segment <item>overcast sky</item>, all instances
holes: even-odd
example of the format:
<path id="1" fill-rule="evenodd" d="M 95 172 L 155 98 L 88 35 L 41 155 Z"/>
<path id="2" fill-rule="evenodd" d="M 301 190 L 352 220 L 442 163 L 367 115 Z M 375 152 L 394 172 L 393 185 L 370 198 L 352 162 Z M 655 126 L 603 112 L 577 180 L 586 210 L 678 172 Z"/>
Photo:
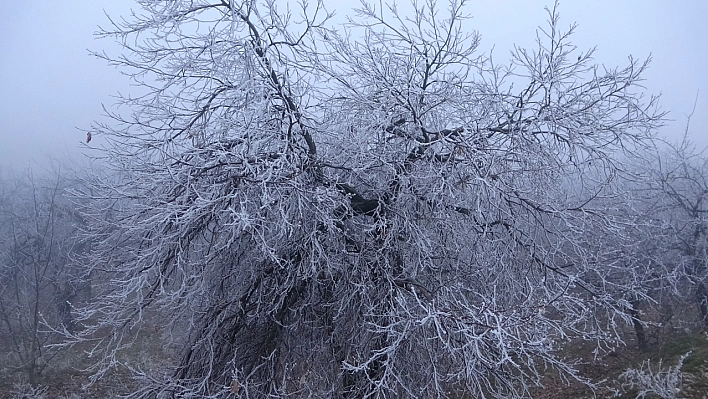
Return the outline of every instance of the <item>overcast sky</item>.
<path id="1" fill-rule="evenodd" d="M 4 1 L 0 14 L 0 152 L 0 167 L 26 168 L 32 159 L 40 161 L 51 155 L 77 154 L 86 135 L 79 128 L 88 128 L 92 120 L 100 117 L 102 104 L 110 107 L 114 93 L 131 91 L 126 81 L 115 69 L 88 55 L 88 50 L 117 49 L 110 40 L 95 40 L 93 34 L 99 26 L 108 23 L 104 11 L 112 16 L 119 16 L 129 11 L 133 4 L 130 0 L 38 0 L 33 2 Z M 705 24 L 708 19 L 708 0 L 682 0 L 674 2 L 663 0 L 565 0 L 560 3 L 561 23 L 566 26 L 576 21 L 579 25 L 573 40 L 582 50 L 597 45 L 596 62 L 612 67 L 625 65 L 629 55 L 642 59 L 652 54 L 653 62 L 646 76 L 647 94 L 662 94 L 662 106 L 672 120 L 659 134 L 678 138 L 684 130 L 687 116 L 692 110 L 696 94 L 700 93 L 691 125 L 692 138 L 702 145 L 708 145 L 708 74 L 705 70 L 708 63 L 708 29 Z M 508 52 L 513 44 L 532 46 L 535 38 L 535 28 L 545 23 L 544 5 L 552 6 L 552 1 L 532 0 L 470 0 L 467 10 L 474 18 L 467 23 L 482 34 L 482 46 L 485 51 L 494 46 L 495 58 L 500 62 L 508 59 Z M 346 14 L 354 1 L 324 1 L 329 9 L 335 9 L 340 16 Z"/>

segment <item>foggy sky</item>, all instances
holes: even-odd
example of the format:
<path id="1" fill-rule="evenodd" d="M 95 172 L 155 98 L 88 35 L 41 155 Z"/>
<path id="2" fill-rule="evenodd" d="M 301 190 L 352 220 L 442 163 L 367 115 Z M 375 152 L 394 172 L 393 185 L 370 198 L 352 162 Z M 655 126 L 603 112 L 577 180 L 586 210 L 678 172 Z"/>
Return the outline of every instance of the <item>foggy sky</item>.
<path id="1" fill-rule="evenodd" d="M 57 1 L 41 0 L 33 2 L 5 2 L 0 10 L 0 149 L 0 168 L 27 168 L 31 159 L 42 162 L 47 155 L 62 156 L 79 154 L 86 128 L 102 114 L 101 104 L 112 107 L 112 96 L 118 92 L 129 93 L 131 89 L 127 80 L 114 68 L 88 55 L 88 49 L 116 54 L 118 47 L 109 40 L 96 40 L 93 35 L 99 25 L 109 25 L 103 10 L 111 16 L 119 16 L 135 6 L 129 0 L 87 0 Z M 700 92 L 690 127 L 692 139 L 702 145 L 708 145 L 708 75 L 704 70 L 708 62 L 708 31 L 703 23 L 708 19 L 708 3 L 704 0 L 682 0 L 674 3 L 661 0 L 567 0 L 560 3 L 561 25 L 565 27 L 576 21 L 579 25 L 572 40 L 582 51 L 597 45 L 596 62 L 611 67 L 627 65 L 627 56 L 642 59 L 652 55 L 653 61 L 646 75 L 647 94 L 662 94 L 661 107 L 670 113 L 671 121 L 658 133 L 678 139 L 685 129 L 687 115 L 692 111 L 696 94 Z M 506 63 L 512 44 L 533 47 L 536 27 L 546 23 L 545 5 L 552 6 L 552 1 L 530 0 L 472 0 L 466 10 L 473 18 L 465 23 L 482 34 L 482 50 L 488 51 L 494 47 L 494 58 L 501 63 Z M 355 2 L 325 0 L 326 7 L 342 17 Z"/>

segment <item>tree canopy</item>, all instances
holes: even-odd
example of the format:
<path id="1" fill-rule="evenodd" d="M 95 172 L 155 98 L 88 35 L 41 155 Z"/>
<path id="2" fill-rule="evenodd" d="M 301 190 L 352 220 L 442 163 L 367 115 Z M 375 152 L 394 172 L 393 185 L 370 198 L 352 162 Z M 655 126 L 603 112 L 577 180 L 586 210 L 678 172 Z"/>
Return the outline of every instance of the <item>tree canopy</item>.
<path id="1" fill-rule="evenodd" d="M 407 8 L 363 1 L 344 26 L 333 26 L 323 2 L 284 3 L 273 1 L 138 1 L 141 9 L 102 33 L 120 40 L 125 51 L 118 58 L 99 54 L 134 79 L 137 94 L 120 99 L 125 111 L 90 132 L 108 143 L 100 153 L 103 175 L 95 174 L 88 196 L 96 200 L 86 214 L 95 220 L 93 266 L 110 274 L 102 301 L 83 313 L 87 336 L 109 325 L 114 333 L 106 339 L 102 367 L 109 367 L 127 329 L 137 326 L 151 310 L 168 314 L 175 329 L 186 332 L 182 358 L 166 377 L 147 375 L 137 397 L 336 397 L 340 398 L 451 397 L 462 391 L 474 396 L 522 397 L 548 367 L 581 380 L 569 361 L 556 354 L 561 342 L 574 339 L 613 344 L 619 320 L 631 321 L 626 293 L 645 294 L 632 283 L 633 268 L 616 255 L 626 242 L 621 177 L 627 171 L 622 160 L 650 144 L 663 116 L 652 97 L 642 96 L 641 76 L 649 61 L 632 60 L 621 69 L 596 66 L 592 50 L 577 50 L 570 40 L 576 27 L 562 30 L 556 5 L 548 11 L 548 24 L 538 30 L 536 48 L 516 48 L 505 65 L 477 51 L 480 39 L 464 13 L 464 1 L 414 2 Z"/>

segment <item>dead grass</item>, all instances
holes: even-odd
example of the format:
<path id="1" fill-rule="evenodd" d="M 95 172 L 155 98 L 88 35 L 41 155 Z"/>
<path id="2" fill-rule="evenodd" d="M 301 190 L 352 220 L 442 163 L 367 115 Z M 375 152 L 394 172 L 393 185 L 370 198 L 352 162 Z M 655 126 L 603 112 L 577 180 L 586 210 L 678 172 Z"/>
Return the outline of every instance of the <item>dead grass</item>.
<path id="1" fill-rule="evenodd" d="M 88 357 L 87 352 L 93 347 L 92 343 L 86 342 L 72 347 L 63 351 L 50 361 L 40 378 L 40 386 L 45 393 L 31 395 L 32 390 L 26 382 L 26 376 L 21 372 L 0 372 L 0 399 L 13 399 L 19 397 L 29 399 L 47 399 L 51 398 L 68 399 L 95 399 L 114 398 L 130 392 L 135 386 L 128 369 L 120 366 L 110 370 L 104 377 L 94 384 L 89 385 L 91 373 L 88 369 L 94 362 Z M 162 333 L 157 326 L 149 326 L 136 333 L 134 344 L 119 354 L 119 361 L 124 364 L 144 370 L 155 370 L 164 369 L 174 356 L 169 349 L 164 347 Z M 0 352 L 0 364 L 5 364 L 3 357 L 5 352 Z"/>
<path id="2" fill-rule="evenodd" d="M 624 399 L 633 399 L 637 397 L 637 391 L 623 387 L 619 377 L 628 368 L 639 369 L 644 361 L 649 360 L 654 367 L 658 367 L 660 361 L 664 369 L 676 365 L 680 357 L 690 351 L 691 353 L 685 360 L 681 369 L 683 382 L 681 389 L 675 397 L 689 399 L 708 399 L 708 332 L 694 324 L 694 329 L 684 328 L 661 328 L 661 331 L 652 331 L 655 338 L 647 351 L 641 351 L 633 345 L 631 331 L 627 331 L 628 345 L 605 352 L 596 357 L 591 355 L 592 345 L 580 343 L 570 343 L 563 352 L 571 356 L 579 356 L 583 363 L 578 367 L 582 374 L 598 384 L 598 389 L 594 391 L 579 382 L 567 382 L 555 375 L 549 375 L 544 378 L 544 387 L 533 389 L 532 397 L 539 399 L 613 398 Z M 647 396 L 647 398 L 658 398 L 658 396 Z"/>
<path id="3" fill-rule="evenodd" d="M 665 367 L 673 366 L 683 354 L 691 351 L 691 355 L 687 357 L 682 368 L 683 386 L 679 396 L 688 399 L 708 399 L 708 332 L 694 326 L 694 328 L 657 327 L 651 331 L 652 340 L 648 351 L 640 351 L 633 345 L 631 328 L 626 331 L 628 344 L 600 354 L 596 357 L 592 356 L 593 345 L 581 343 L 569 343 L 562 352 L 569 357 L 578 357 L 582 359 L 578 367 L 582 374 L 597 383 L 600 388 L 594 392 L 579 382 L 565 381 L 550 372 L 543 380 L 543 387 L 532 389 L 532 396 L 539 399 L 606 398 L 634 399 L 637 391 L 623 390 L 618 376 L 628 368 L 637 368 L 648 358 L 654 366 L 660 359 Z M 58 398 L 63 399 L 96 399 L 111 398 L 130 392 L 133 382 L 127 369 L 115 368 L 97 383 L 89 387 L 85 387 L 89 380 L 89 373 L 84 370 L 92 363 L 85 354 L 90 345 L 77 346 L 60 354 L 43 373 L 41 386 L 47 389 L 43 396 L 26 397 L 30 399 Z M 120 359 L 131 366 L 149 370 L 164 370 L 174 358 L 174 350 L 163 346 L 164 332 L 153 326 L 143 329 L 136 338 L 135 344 L 120 354 Z M 24 381 L 20 373 L 0 373 L 0 399 L 13 399 L 20 396 L 12 394 Z"/>

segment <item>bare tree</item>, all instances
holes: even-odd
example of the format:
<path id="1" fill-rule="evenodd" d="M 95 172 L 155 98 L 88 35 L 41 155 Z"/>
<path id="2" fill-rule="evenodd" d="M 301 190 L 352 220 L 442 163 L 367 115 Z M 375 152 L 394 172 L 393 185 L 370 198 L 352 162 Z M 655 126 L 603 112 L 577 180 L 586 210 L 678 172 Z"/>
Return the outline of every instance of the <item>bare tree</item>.
<path id="1" fill-rule="evenodd" d="M 150 308 L 169 313 L 174 327 L 188 328 L 188 341 L 171 376 L 160 378 L 133 370 L 146 379 L 135 397 L 449 397 L 463 391 L 474 396 L 521 397 L 547 367 L 580 379 L 569 362 L 555 355 L 561 341 L 578 338 L 603 344 L 616 340 L 617 318 L 630 322 L 625 299 L 613 294 L 633 289 L 616 276 L 629 268 L 601 245 L 608 235 L 621 240 L 622 216 L 605 211 L 601 199 L 617 195 L 616 177 L 623 167 L 616 158 L 648 143 L 661 120 L 653 97 L 644 102 L 639 84 L 647 62 L 631 61 L 621 70 L 593 65 L 593 51 L 578 52 L 569 40 L 574 28 L 561 30 L 556 8 L 549 10 L 549 26 L 539 31 L 537 49 L 516 48 L 507 67 L 476 53 L 480 36 L 465 29 L 463 3 L 455 0 L 440 8 L 435 2 L 415 3 L 407 15 L 394 6 L 364 3 L 339 31 L 327 26 L 329 15 L 321 2 L 288 6 L 271 1 L 142 1 L 142 9 L 103 35 L 119 38 L 126 52 L 118 58 L 101 55 L 133 78 L 143 91 L 120 102 L 133 112 L 129 117 L 114 113 L 112 123 L 96 126 L 92 134 L 108 141 L 103 168 L 114 168 L 110 179 L 97 177 L 93 183 L 95 206 L 86 215 L 102 222 L 91 234 L 103 242 L 95 248 L 94 265 L 114 273 L 103 289 L 105 301 L 85 311 L 84 320 L 98 320 L 89 336 L 110 325 L 112 332 L 96 349 L 105 348 L 97 376 L 119 361 L 115 355 L 129 328 L 139 326 Z"/>
<path id="2" fill-rule="evenodd" d="M 708 179 L 708 158 L 691 143 L 686 134 L 681 142 L 676 144 L 668 144 L 646 157 L 648 162 L 643 166 L 646 171 L 646 202 L 651 210 L 651 217 L 654 221 L 654 247 L 659 248 L 664 255 L 659 259 L 671 276 L 664 281 L 673 281 L 675 294 L 693 297 L 703 322 L 708 324 L 708 291 L 706 284 L 708 257 L 706 253 L 707 248 Z"/>
<path id="3" fill-rule="evenodd" d="M 76 230 L 77 214 L 65 196 L 65 189 L 69 180 L 56 170 L 49 176 L 38 177 L 33 174 L 0 182 L 0 260 L 0 340 L 3 344 L 3 360 L 11 371 L 25 372 L 30 384 L 37 385 L 43 371 L 60 349 L 49 345 L 60 342 L 63 331 L 73 331 L 75 327 L 72 308 L 83 285 L 80 273 L 74 266 L 71 257 L 78 250 Z"/>
<path id="4" fill-rule="evenodd" d="M 647 322 L 660 327 L 672 317 L 671 303 L 680 297 L 677 287 L 681 284 L 682 274 L 675 265 L 667 261 L 670 257 L 666 250 L 666 243 L 670 240 L 671 232 L 665 228 L 666 222 L 663 218 L 663 212 L 657 205 L 654 191 L 646 188 L 651 178 L 643 158 L 643 167 L 633 170 L 628 166 L 629 172 L 622 177 L 623 193 L 610 201 L 603 201 L 607 206 L 605 212 L 614 214 L 617 220 L 621 220 L 623 227 L 605 236 L 601 243 L 605 248 L 606 254 L 614 254 L 615 262 L 621 265 L 613 275 L 613 280 L 619 283 L 613 295 L 627 299 L 627 311 L 631 317 L 632 324 L 635 334 L 637 347 L 642 351 L 650 349 L 650 332 L 646 331 Z M 627 159 L 626 165 L 636 165 L 636 160 Z M 646 149 L 645 154 L 654 153 L 655 149 Z"/>

